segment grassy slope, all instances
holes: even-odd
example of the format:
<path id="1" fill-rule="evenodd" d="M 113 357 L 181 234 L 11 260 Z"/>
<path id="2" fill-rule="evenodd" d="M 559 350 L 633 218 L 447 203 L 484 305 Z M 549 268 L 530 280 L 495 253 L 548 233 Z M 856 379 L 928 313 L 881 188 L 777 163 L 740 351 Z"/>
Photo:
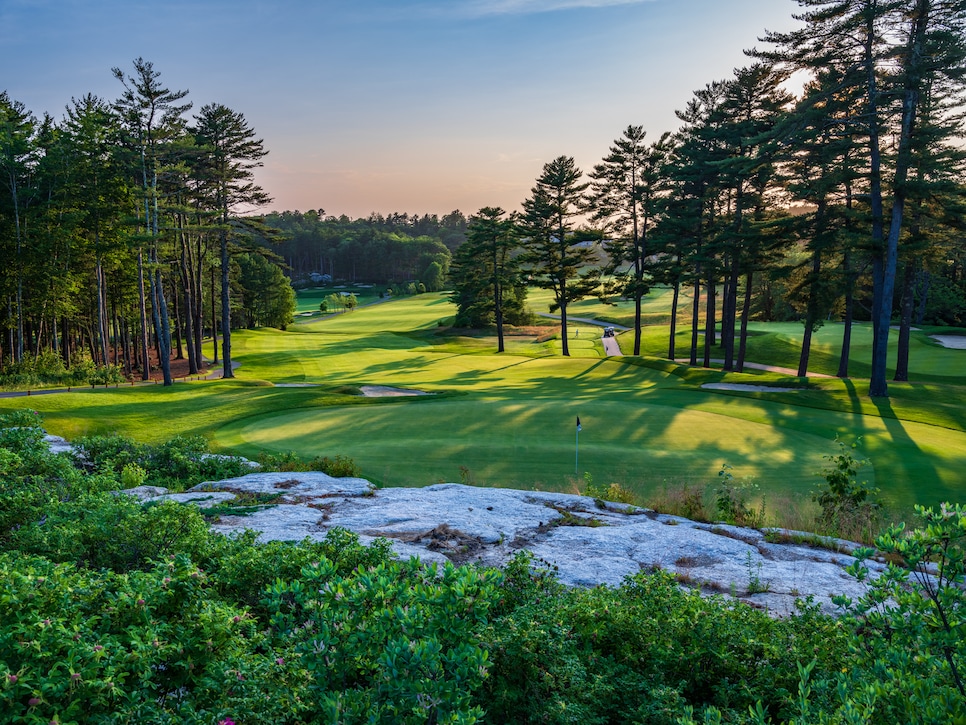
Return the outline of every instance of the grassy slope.
<path id="1" fill-rule="evenodd" d="M 686 368 L 655 360 L 602 359 L 598 331 L 582 325 L 570 359 L 559 357 L 559 341 L 514 338 L 507 353 L 495 356 L 491 339 L 436 337 L 437 326 L 453 309 L 442 295 L 422 295 L 290 327 L 290 331 L 260 330 L 237 333 L 232 340 L 241 380 L 134 388 L 1 400 L 0 410 L 29 406 L 44 412 L 50 430 L 68 436 L 117 430 L 144 440 L 159 440 L 181 433 L 209 435 L 217 447 L 252 455 L 261 450 L 295 450 L 307 456 L 342 453 L 355 457 L 365 476 L 386 485 L 424 485 L 441 481 L 467 480 L 486 485 L 575 489 L 575 466 L 599 482 L 618 481 L 641 492 L 665 484 L 712 482 L 722 463 L 730 464 L 738 477 L 755 480 L 769 497 L 792 491 L 808 493 L 839 435 L 848 441 L 860 435 L 874 467 L 865 471 L 898 506 L 962 499 L 966 448 L 966 395 L 961 387 L 940 383 L 893 385 L 890 401 L 874 405 L 858 382 L 812 379 L 808 390 L 774 393 L 709 392 L 698 388 L 702 382 L 722 380 L 760 383 L 783 380 L 776 374 L 739 375 Z M 437 393 L 431 398 L 361 399 L 340 392 L 365 384 L 413 387 Z M 929 346 L 924 350 L 943 353 L 931 362 L 937 380 L 952 379 L 941 363 L 947 351 Z M 581 416 L 579 462 L 575 460 L 575 416 Z M 272 387 L 273 383 L 319 383 L 319 388 Z"/>

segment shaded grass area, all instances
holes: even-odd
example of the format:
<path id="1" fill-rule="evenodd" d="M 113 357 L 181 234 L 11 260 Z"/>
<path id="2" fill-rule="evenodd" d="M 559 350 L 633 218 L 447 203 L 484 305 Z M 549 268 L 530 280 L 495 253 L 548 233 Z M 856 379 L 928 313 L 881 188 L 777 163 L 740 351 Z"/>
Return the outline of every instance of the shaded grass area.
<path id="1" fill-rule="evenodd" d="M 247 455 L 292 450 L 306 457 L 341 454 L 355 458 L 364 476 L 384 485 L 421 485 L 465 479 L 483 485 L 573 490 L 586 471 L 600 484 L 620 483 L 643 498 L 669 484 L 703 485 L 713 482 L 721 466 L 728 463 L 737 477 L 755 482 L 772 501 L 791 492 L 808 495 L 835 446 L 834 439 L 864 439 L 860 452 L 873 463 L 861 473 L 898 507 L 962 500 L 966 462 L 966 393 L 953 374 L 938 375 L 935 382 L 890 385 L 891 399 L 877 402 L 867 398 L 866 382 L 816 378 L 802 379 L 771 373 L 738 374 L 688 367 L 657 358 L 600 358 L 599 328 L 577 325 L 571 339 L 572 358 L 561 358 L 553 328 L 536 328 L 531 335 L 508 338 L 508 352 L 497 356 L 490 336 L 442 334 L 454 308 L 443 295 L 430 294 L 394 300 L 333 318 L 300 324 L 285 332 L 270 329 L 237 332 L 232 339 L 240 379 L 77 393 L 0 400 L 0 411 L 27 407 L 43 412 L 49 431 L 71 437 L 117 431 L 146 442 L 158 442 L 177 434 L 204 435 L 219 448 Z M 435 395 L 405 399 L 366 399 L 348 394 L 367 384 L 421 389 Z M 708 391 L 701 384 L 721 381 L 798 387 L 794 392 Z M 272 383 L 312 383 L 310 388 L 273 387 Z M 780 344 L 782 334 L 791 340 L 791 329 L 776 329 L 773 336 Z M 575 416 L 582 420 L 578 457 Z M 649 328 L 645 342 L 659 338 L 658 329 Z"/>
<path id="2" fill-rule="evenodd" d="M 385 291 L 385 286 L 352 284 L 337 284 L 333 285 L 314 287 L 296 291 L 296 314 L 309 313 L 319 313 L 320 302 L 330 295 L 339 292 L 355 294 L 359 305 L 365 305 L 379 300 L 379 293 Z"/>

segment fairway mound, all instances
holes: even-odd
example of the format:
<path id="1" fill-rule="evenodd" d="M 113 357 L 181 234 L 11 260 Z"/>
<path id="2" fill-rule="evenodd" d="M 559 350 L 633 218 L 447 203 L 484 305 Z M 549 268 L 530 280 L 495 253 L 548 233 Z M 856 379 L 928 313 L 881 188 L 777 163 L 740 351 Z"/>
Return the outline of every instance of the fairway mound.
<path id="1" fill-rule="evenodd" d="M 757 392 L 795 392 L 803 389 L 801 388 L 757 385 L 729 383 L 706 383 L 701 385 L 702 389 Z"/>
<path id="2" fill-rule="evenodd" d="M 943 347 L 954 349 L 966 349 L 966 335 L 930 335 L 930 337 L 940 343 Z"/>
<path id="3" fill-rule="evenodd" d="M 365 385 L 360 387 L 361 394 L 366 397 L 384 397 L 415 396 L 428 395 L 428 392 L 412 389 L 404 389 L 387 386 L 369 385 Z"/>
<path id="4" fill-rule="evenodd" d="M 562 583 L 571 586 L 619 586 L 626 577 L 642 570 L 665 569 L 684 584 L 712 593 L 725 593 L 779 616 L 794 613 L 796 599 L 811 596 L 826 612 L 835 612 L 831 597 L 840 593 L 855 599 L 863 594 L 866 586 L 846 574 L 855 545 L 840 541 L 825 549 L 791 541 L 773 544 L 775 537 L 758 530 L 700 523 L 674 516 L 572 494 L 475 487 L 445 482 L 423 488 L 376 488 L 362 478 L 333 478 L 321 472 L 257 473 L 223 481 L 203 483 L 182 494 L 159 493 L 146 500 L 170 499 L 205 508 L 218 504 L 221 515 L 211 524 L 215 530 L 231 535 L 248 529 L 260 532 L 260 540 L 322 540 L 330 528 L 341 527 L 357 533 L 364 542 L 386 537 L 400 558 L 416 556 L 425 561 L 503 565 L 524 548 L 554 568 Z M 270 504 L 234 517 L 224 513 L 236 494 L 249 501 L 253 495 L 275 495 Z M 885 566 L 871 561 L 873 576 Z"/>

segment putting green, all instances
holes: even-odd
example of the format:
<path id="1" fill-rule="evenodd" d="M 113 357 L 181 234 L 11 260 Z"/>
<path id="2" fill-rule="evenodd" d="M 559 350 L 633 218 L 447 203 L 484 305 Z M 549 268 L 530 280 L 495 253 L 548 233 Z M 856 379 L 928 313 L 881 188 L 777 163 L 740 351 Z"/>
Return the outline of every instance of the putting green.
<path id="1" fill-rule="evenodd" d="M 808 492 L 816 482 L 815 472 L 824 466 L 823 456 L 835 451 L 828 438 L 797 431 L 783 431 L 769 424 L 737 419 L 715 412 L 643 405 L 637 400 L 584 400 L 430 399 L 422 398 L 360 406 L 300 410 L 230 423 L 215 432 L 216 442 L 229 448 L 281 451 L 294 450 L 307 457 L 345 453 L 360 463 L 363 475 L 385 485 L 415 486 L 469 479 L 480 485 L 564 488 L 572 484 L 576 467 L 591 474 L 595 481 L 617 481 L 640 492 L 670 482 L 706 483 L 715 480 L 723 464 L 732 465 L 735 477 L 763 483 L 761 487 Z M 577 445 L 576 416 L 580 415 L 582 427 Z"/>

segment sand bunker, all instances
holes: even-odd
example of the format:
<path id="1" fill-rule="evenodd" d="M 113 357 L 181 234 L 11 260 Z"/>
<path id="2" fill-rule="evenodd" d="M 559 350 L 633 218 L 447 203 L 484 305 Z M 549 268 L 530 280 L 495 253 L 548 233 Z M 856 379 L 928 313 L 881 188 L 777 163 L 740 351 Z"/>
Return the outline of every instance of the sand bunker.
<path id="1" fill-rule="evenodd" d="M 959 349 L 966 349 L 966 335 L 930 335 L 930 337 L 938 342 L 946 348 Z"/>
<path id="2" fill-rule="evenodd" d="M 425 391 L 410 389 L 403 389 L 386 386 L 366 385 L 359 388 L 363 396 L 368 397 L 388 397 L 428 395 Z"/>
<path id="3" fill-rule="evenodd" d="M 802 388 L 792 388 L 769 386 L 742 384 L 720 383 L 707 383 L 700 386 L 701 388 L 708 389 L 738 391 L 767 392 L 796 392 Z"/>

